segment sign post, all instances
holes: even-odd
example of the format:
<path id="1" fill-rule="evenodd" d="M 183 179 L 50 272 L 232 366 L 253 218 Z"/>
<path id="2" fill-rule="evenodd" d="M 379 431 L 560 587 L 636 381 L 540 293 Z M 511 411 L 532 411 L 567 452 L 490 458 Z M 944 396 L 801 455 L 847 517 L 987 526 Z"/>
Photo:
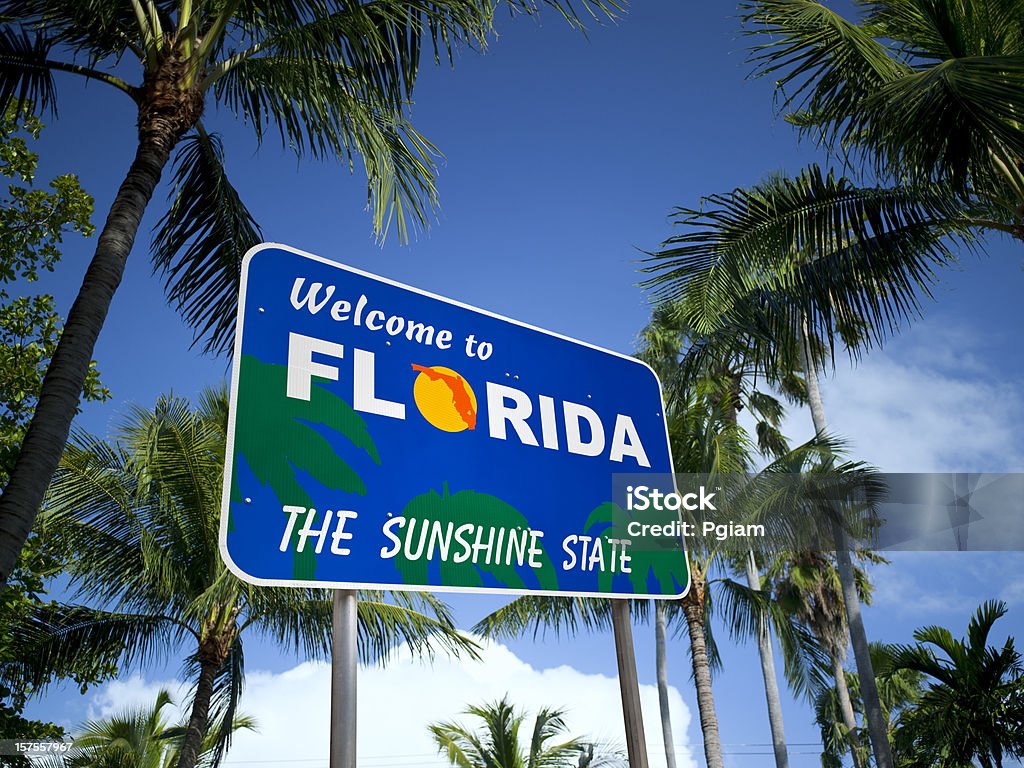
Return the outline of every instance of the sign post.
<path id="1" fill-rule="evenodd" d="M 332 590 L 333 602 L 331 700 L 330 768 L 356 768 L 357 680 L 358 659 L 357 654 L 357 606 L 357 593 L 352 590 Z"/>
<path id="2" fill-rule="evenodd" d="M 626 738 L 628 761 L 630 768 L 648 768 L 648 758 L 643 723 L 630 614 L 630 605 L 627 600 L 615 599 L 612 603 L 612 621 L 616 652 L 616 657 Z"/>
<path id="3" fill-rule="evenodd" d="M 252 249 L 243 260 L 230 403 L 220 545 L 225 564 L 240 578 L 258 585 L 330 588 L 334 591 L 333 694 L 332 768 L 355 768 L 356 592 L 358 588 L 633 598 L 675 598 L 689 589 L 689 572 L 682 540 L 657 547 L 634 546 L 642 520 L 614 488 L 613 477 L 638 476 L 649 489 L 665 485 L 673 470 L 659 382 L 650 367 L 634 359 L 280 245 L 265 244 Z M 627 603 L 614 599 L 616 636 L 622 678 L 632 677 L 628 722 L 633 768 L 645 767 Z"/>

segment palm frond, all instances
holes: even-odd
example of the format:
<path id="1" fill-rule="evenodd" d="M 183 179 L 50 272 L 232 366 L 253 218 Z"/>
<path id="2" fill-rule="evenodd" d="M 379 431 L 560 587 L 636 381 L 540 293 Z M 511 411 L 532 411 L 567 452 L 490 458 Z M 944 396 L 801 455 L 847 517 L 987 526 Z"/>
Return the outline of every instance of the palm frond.
<path id="1" fill-rule="evenodd" d="M 139 521 L 137 501 L 141 492 L 137 478 L 128 469 L 131 459 L 122 447 L 108 444 L 78 430 L 73 435 L 51 484 L 40 518 L 40 525 L 62 549 L 69 553 L 69 573 L 74 587 L 90 600 L 101 606 L 107 604 L 116 592 L 126 594 L 130 602 L 146 593 L 143 545 L 144 532 Z M 116 583 L 119 587 L 113 591 L 111 585 Z"/>
<path id="2" fill-rule="evenodd" d="M 701 209 L 680 209 L 675 220 L 685 231 L 665 242 L 662 250 L 650 254 L 642 271 L 653 275 L 643 283 L 654 289 L 658 298 L 679 301 L 687 323 L 699 337 L 722 331 L 748 340 L 747 354 L 766 344 L 785 359 L 795 360 L 801 318 L 806 319 L 809 337 L 823 339 L 831 349 L 838 337 L 853 342 L 855 328 L 865 344 L 880 343 L 897 331 L 903 322 L 920 314 L 920 297 L 927 297 L 937 268 L 954 262 L 953 243 L 970 248 L 974 242 L 966 228 L 967 204 L 938 188 L 862 188 L 811 165 L 795 178 L 775 178 L 753 188 L 705 198 Z M 754 360 L 767 360 L 764 349 Z"/>
<path id="3" fill-rule="evenodd" d="M 879 176 L 898 182 L 909 180 L 918 183 L 940 180 L 963 190 L 970 188 L 993 200 L 1004 196 L 1015 202 L 1007 207 L 1011 216 L 1024 198 L 1024 181 L 1019 166 L 1024 148 L 1024 132 L 1019 119 L 1024 102 L 1019 85 L 1024 81 L 1024 53 L 1019 8 L 1000 2 L 867 3 L 864 23 L 853 23 L 815 0 L 759 0 L 742 5 L 749 33 L 769 40 L 754 47 L 751 53 L 755 76 L 773 76 L 789 119 L 805 134 L 833 149 L 853 150 L 870 162 Z"/>
<path id="4" fill-rule="evenodd" d="M 207 86 L 246 60 L 263 56 L 295 59 L 326 58 L 343 64 L 357 81 L 367 84 L 394 106 L 399 107 L 410 98 L 419 67 L 424 42 L 432 42 L 435 60 L 445 57 L 451 62 L 457 46 L 463 44 L 483 48 L 491 25 L 493 9 L 489 3 L 444 0 L 432 2 L 328 3 L 309 12 L 298 7 L 278 9 L 283 13 L 271 21 L 269 9 L 260 9 L 262 19 L 255 16 L 256 9 L 241 8 L 236 18 L 239 29 L 248 31 L 258 44 L 229 56 L 210 67 Z"/>
<path id="5" fill-rule="evenodd" d="M 217 98 L 241 118 L 251 121 L 261 141 L 269 129 L 277 129 L 284 145 L 301 155 L 338 158 L 352 168 L 355 155 L 361 156 L 368 178 L 368 200 L 376 233 L 384 234 L 393 219 L 397 224 L 400 237 L 407 238 L 410 226 L 425 225 L 437 198 L 434 182 L 436 149 L 407 122 L 402 110 L 361 80 L 358 73 L 330 58 L 302 58 L 283 56 L 260 56 L 244 60 L 212 85 Z"/>
<path id="6" fill-rule="evenodd" d="M 384 593 L 365 591 L 360 593 L 358 608 L 359 634 L 358 641 L 360 657 L 366 661 L 382 662 L 403 642 L 413 653 L 431 657 L 438 650 L 458 656 L 464 652 L 475 659 L 478 648 L 477 644 L 458 630 L 447 611 L 447 606 L 435 596 L 428 593 L 390 593 L 392 602 L 386 602 Z"/>
<path id="7" fill-rule="evenodd" d="M 443 753 L 451 765 L 457 768 L 497 768 L 488 758 L 486 749 L 475 735 L 457 723 L 442 722 L 429 725 L 428 728 L 438 748 L 438 751 Z"/>
<path id="8" fill-rule="evenodd" d="M 1009 182 L 1020 184 L 1019 169 L 1008 178 L 1005 171 L 996 172 L 997 164 L 1014 166 L 1024 154 L 1024 133 L 1019 122 L 1023 101 L 1019 88 L 1024 79 L 1024 55 L 984 56 L 948 60 L 885 85 L 864 102 L 864 115 L 857 124 L 857 141 L 873 150 L 876 171 L 894 168 L 906 169 L 906 176 L 918 169 L 916 180 L 949 179 L 963 189 L 971 179 L 982 188 L 996 188 Z"/>
<path id="9" fill-rule="evenodd" d="M 625 8 L 625 3 L 617 0 L 580 0 L 576 4 L 570 0 L 541 0 L 540 5 L 534 0 L 505 0 L 505 4 L 509 6 L 513 12 L 524 13 L 528 15 L 533 15 L 539 12 L 542 5 L 554 8 L 572 28 L 584 30 L 587 19 L 599 22 L 609 20 L 614 21 Z M 583 6 L 581 12 L 578 6 Z"/>
<path id="10" fill-rule="evenodd" d="M 58 0 L 3 0 L 0 4 L 0 17 L 16 20 L 25 28 L 45 29 L 51 39 L 75 53 L 85 55 L 91 61 L 97 62 L 110 57 L 117 57 L 128 47 L 140 48 L 142 44 L 138 25 L 130 3 L 112 3 L 101 0 L 77 0 L 73 2 Z M 172 0 L 154 0 L 154 5 L 167 15 L 177 3 Z"/>
<path id="11" fill-rule="evenodd" d="M 488 615 L 474 626 L 472 631 L 484 637 L 497 639 L 519 637 L 531 632 L 535 638 L 539 635 L 543 637 L 549 631 L 557 635 L 564 633 L 570 636 L 581 630 L 594 631 L 608 630 L 611 626 L 611 603 L 607 599 L 566 597 L 551 597 L 528 595 L 517 598 Z"/>
<path id="12" fill-rule="evenodd" d="M 0 665 L 0 680 L 14 682 L 19 685 L 46 686 L 51 676 L 66 677 L 92 669 L 98 672 L 114 666 L 129 666 L 142 658 L 151 661 L 188 635 L 188 631 L 179 623 L 167 616 L 108 612 L 80 606 L 51 604 L 42 606 L 24 621 L 9 630 L 9 641 L 13 652 L 10 659 Z"/>
<path id="13" fill-rule="evenodd" d="M 194 344 L 202 343 L 205 352 L 221 354 L 233 345 L 242 256 L 262 239 L 262 231 L 226 175 L 222 143 L 219 136 L 201 130 L 179 143 L 173 170 L 170 206 L 155 228 L 152 250 L 153 267 L 165 277 L 165 290 L 168 300 L 195 332 Z"/>
<path id="14" fill-rule="evenodd" d="M 749 34 L 767 38 L 769 42 L 757 44 L 751 49 L 750 60 L 754 66 L 754 77 L 771 76 L 782 95 L 781 107 L 797 125 L 815 133 L 815 138 L 831 140 L 827 132 L 822 135 L 822 128 L 836 130 L 848 126 L 866 96 L 881 85 L 894 81 L 910 69 L 905 64 L 893 58 L 887 48 L 874 37 L 871 30 L 850 22 L 833 10 L 814 0 L 758 0 L 740 4 L 741 16 Z"/>
<path id="15" fill-rule="evenodd" d="M 110 444 L 79 431 L 66 451 L 47 498 L 42 523 L 67 550 L 77 554 L 68 568 L 77 593 L 101 606 L 116 602 L 120 608 L 136 612 L 173 610 L 183 617 L 189 614 L 191 601 L 205 592 L 224 570 L 218 555 L 216 510 L 219 506 L 223 451 L 220 431 L 197 418 L 181 398 L 162 398 L 153 412 L 137 407 L 131 409 L 120 429 L 121 442 Z"/>
<path id="16" fill-rule="evenodd" d="M 246 585 L 244 589 L 246 612 L 242 629 L 252 624 L 280 644 L 305 657 L 318 658 L 329 658 L 332 626 L 332 607 L 329 593 L 323 590 L 309 589 L 263 588 Z"/>
<path id="17" fill-rule="evenodd" d="M 42 32 L 31 33 L 19 29 L 6 27 L 0 29 L 0 114 L 6 113 L 12 106 L 20 110 L 55 111 L 56 107 L 55 88 L 47 57 L 55 41 Z"/>

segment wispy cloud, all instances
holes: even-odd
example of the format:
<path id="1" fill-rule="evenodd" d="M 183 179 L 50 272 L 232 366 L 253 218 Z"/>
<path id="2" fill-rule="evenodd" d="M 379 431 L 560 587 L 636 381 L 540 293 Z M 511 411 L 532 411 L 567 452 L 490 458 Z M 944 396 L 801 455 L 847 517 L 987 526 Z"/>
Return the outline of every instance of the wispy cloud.
<path id="1" fill-rule="evenodd" d="M 1024 604 L 1024 567 L 1024 553 L 960 552 L 900 552 L 887 554 L 891 561 L 891 565 L 872 567 L 869 572 L 875 588 L 873 604 L 881 608 L 898 611 L 899 615 L 925 618 L 931 616 L 937 621 L 946 621 L 948 617 L 959 617 L 963 622 L 984 600 L 1003 599 L 1011 609 Z"/>
<path id="2" fill-rule="evenodd" d="M 824 377 L 822 385 L 830 431 L 849 440 L 852 456 L 890 472 L 991 472 L 1024 471 L 1024 390 L 1001 375 L 984 352 L 991 340 L 967 325 L 943 326 L 920 324 L 882 350 L 871 351 L 855 368 L 844 358 L 837 357 L 835 373 Z M 796 440 L 809 438 L 813 433 L 809 415 L 800 409 L 792 410 L 784 429 Z"/>

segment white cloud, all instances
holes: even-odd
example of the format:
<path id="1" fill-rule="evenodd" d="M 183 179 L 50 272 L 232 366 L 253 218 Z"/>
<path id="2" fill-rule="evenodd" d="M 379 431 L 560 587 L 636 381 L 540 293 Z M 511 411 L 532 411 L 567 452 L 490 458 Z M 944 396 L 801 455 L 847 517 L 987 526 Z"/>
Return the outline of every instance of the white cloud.
<path id="1" fill-rule="evenodd" d="M 87 719 L 95 719 L 106 718 L 125 709 L 150 708 L 154 703 L 159 689 L 166 689 L 170 694 L 177 707 L 167 706 L 163 711 L 165 722 L 179 722 L 182 718 L 181 703 L 185 701 L 189 689 L 188 685 L 176 680 L 148 681 L 137 673 L 124 680 L 116 680 L 98 687 L 88 700 L 87 711 Z"/>
<path id="2" fill-rule="evenodd" d="M 585 674 L 568 665 L 536 670 L 500 644 L 486 643 L 480 662 L 438 658 L 432 664 L 415 660 L 404 649 L 385 667 L 361 667 L 358 682 L 358 763 L 365 768 L 445 767 L 446 762 L 437 754 L 426 727 L 429 722 L 455 719 L 472 726 L 473 721 L 460 714 L 468 705 L 494 700 L 508 693 L 514 704 L 532 713 L 545 706 L 566 708 L 566 720 L 572 734 L 597 740 L 624 750 L 624 732 L 617 679 L 597 674 Z M 322 662 L 307 662 L 281 673 L 249 671 L 241 710 L 258 720 L 258 731 L 237 733 L 226 766 L 293 765 L 299 768 L 326 768 L 329 738 L 330 666 Z M 125 681 L 106 684 L 90 700 L 90 717 L 105 716 L 124 706 L 150 705 L 161 685 L 171 689 L 177 701 L 184 701 L 185 687 L 175 682 L 147 681 L 137 676 Z M 665 762 L 659 723 L 656 687 L 644 684 L 641 695 L 651 768 L 663 768 Z M 677 688 L 670 688 L 670 710 L 676 743 L 685 743 L 691 716 Z M 689 747 L 677 748 L 677 760 L 681 768 L 697 767 Z"/>
<path id="3" fill-rule="evenodd" d="M 885 349 L 872 351 L 855 367 L 837 355 L 835 374 L 823 378 L 822 388 L 830 431 L 850 441 L 851 457 L 868 462 L 887 472 L 930 472 L 953 471 L 995 472 L 1024 470 L 1024 392 L 973 352 L 985 343 L 969 329 L 920 325 Z M 806 409 L 791 409 L 783 431 L 796 442 L 808 439 L 814 433 Z"/>

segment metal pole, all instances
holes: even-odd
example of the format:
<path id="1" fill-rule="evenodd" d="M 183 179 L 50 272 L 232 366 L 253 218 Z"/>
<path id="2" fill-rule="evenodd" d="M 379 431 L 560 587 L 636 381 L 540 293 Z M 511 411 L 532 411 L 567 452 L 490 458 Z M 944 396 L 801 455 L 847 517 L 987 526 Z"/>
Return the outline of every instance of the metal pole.
<path id="1" fill-rule="evenodd" d="M 643 725 L 630 615 L 629 601 L 623 599 L 612 599 L 612 621 L 616 652 L 616 656 L 624 720 L 628 758 L 630 768 L 648 768 L 648 760 Z"/>
<path id="2" fill-rule="evenodd" d="M 357 593 L 353 590 L 333 590 L 333 599 L 330 754 L 330 768 L 356 768 L 356 751 L 357 637 Z"/>

